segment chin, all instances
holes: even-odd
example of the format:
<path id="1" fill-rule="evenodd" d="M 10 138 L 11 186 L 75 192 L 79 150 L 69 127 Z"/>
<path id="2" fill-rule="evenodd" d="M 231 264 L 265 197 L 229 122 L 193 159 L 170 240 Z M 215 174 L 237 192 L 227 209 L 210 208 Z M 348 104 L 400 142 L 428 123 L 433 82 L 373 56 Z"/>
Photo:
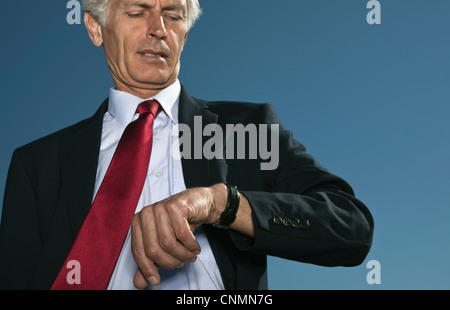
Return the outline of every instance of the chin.
<path id="1" fill-rule="evenodd" d="M 168 86 L 174 82 L 175 82 L 176 78 L 174 78 L 170 75 L 161 75 L 157 73 L 148 73 L 144 75 L 146 76 L 139 75 L 141 76 L 136 76 L 135 81 L 139 82 L 141 84 L 147 85 L 164 86 Z"/>

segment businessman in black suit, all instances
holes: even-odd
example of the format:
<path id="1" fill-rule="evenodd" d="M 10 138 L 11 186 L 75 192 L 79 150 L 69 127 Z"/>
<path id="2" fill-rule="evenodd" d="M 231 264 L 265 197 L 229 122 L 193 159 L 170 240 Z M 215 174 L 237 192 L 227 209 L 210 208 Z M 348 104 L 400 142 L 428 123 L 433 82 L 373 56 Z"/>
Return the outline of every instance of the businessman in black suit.
<path id="1" fill-rule="evenodd" d="M 250 124 L 279 125 L 277 151 L 279 155 L 277 169 L 261 170 L 262 159 L 227 157 L 207 158 L 181 158 L 181 170 L 185 189 L 138 209 L 130 224 L 129 242 L 125 245 L 108 288 L 121 288 L 123 270 L 132 268 L 125 252 L 132 252 L 133 267 L 132 284 L 138 288 L 162 286 L 176 278 L 167 288 L 178 288 L 176 283 L 192 283 L 192 278 L 203 279 L 195 264 L 207 250 L 199 244 L 204 235 L 206 247 L 214 256 L 213 268 L 205 270 L 215 288 L 236 289 L 267 289 L 266 256 L 273 255 L 293 260 L 327 266 L 355 266 L 363 261 L 371 247 L 373 222 L 370 212 L 356 197 L 348 184 L 319 165 L 281 124 L 270 105 L 238 102 L 208 102 L 191 97 L 181 85 L 174 105 L 178 115 L 174 120 L 194 130 L 194 117 L 201 116 L 203 128 L 211 123 L 224 129 L 229 124 Z M 14 153 L 7 179 L 0 232 L 0 288 L 49 289 L 60 271 L 91 206 L 99 178 L 107 116 L 111 115 L 112 98 L 108 98 L 100 107 L 93 117 L 17 149 Z M 100 7 L 97 1 L 85 1 L 85 23 L 93 45 L 104 47 L 105 56 L 115 84 L 115 90 L 143 99 L 155 97 L 177 85 L 180 66 L 179 59 L 190 28 L 198 13 L 196 0 L 104 0 Z M 229 220 L 229 185 L 236 186 L 240 196 L 231 221 L 225 227 L 216 224 Z M 198 285 L 188 288 L 204 288 L 200 279 Z M 218 277 L 211 276 L 216 268 Z M 163 109 L 166 117 L 171 111 Z M 192 148 L 197 145 L 192 137 Z"/>

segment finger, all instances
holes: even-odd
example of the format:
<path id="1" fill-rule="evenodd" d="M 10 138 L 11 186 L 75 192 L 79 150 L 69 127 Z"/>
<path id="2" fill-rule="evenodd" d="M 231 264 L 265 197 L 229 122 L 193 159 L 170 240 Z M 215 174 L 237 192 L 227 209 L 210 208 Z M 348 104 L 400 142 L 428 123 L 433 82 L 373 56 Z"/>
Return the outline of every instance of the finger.
<path id="1" fill-rule="evenodd" d="M 139 269 L 136 273 L 134 283 L 137 288 L 145 288 L 149 281 L 152 285 L 156 285 L 159 283 L 160 279 L 158 268 L 146 255 L 143 240 L 140 216 L 138 214 L 133 217 L 131 223 L 131 248 L 133 257 Z M 145 286 L 142 278 L 146 281 Z"/>
<path id="2" fill-rule="evenodd" d="M 189 229 L 192 233 L 193 235 L 195 231 L 195 230 L 201 226 L 202 225 L 200 225 L 196 223 L 188 223 L 189 227 Z M 195 239 L 195 234 L 194 237 Z"/>
<path id="3" fill-rule="evenodd" d="M 156 205 L 152 205 L 143 209 L 140 213 L 141 226 L 142 232 L 142 238 L 144 247 L 144 251 L 147 258 L 151 261 L 168 270 L 176 268 L 181 266 L 184 264 L 184 260 L 175 257 L 162 248 L 160 244 L 160 240 L 156 226 L 156 219 L 154 212 Z"/>
<path id="4" fill-rule="evenodd" d="M 177 236 L 174 231 L 175 227 L 173 227 L 172 222 L 167 213 L 163 205 L 159 207 L 155 208 L 155 212 L 158 219 L 155 223 L 156 223 L 156 227 L 159 241 L 161 248 L 172 256 L 183 262 L 188 261 L 193 262 L 197 259 L 197 255 L 188 249 L 179 241 Z"/>
<path id="5" fill-rule="evenodd" d="M 188 250 L 196 255 L 200 254 L 201 249 L 200 245 L 194 235 L 195 229 L 192 229 L 196 226 L 189 223 L 189 208 L 188 204 L 179 199 L 172 199 L 172 200 L 165 202 L 165 209 L 167 212 L 175 238 Z"/>
<path id="6" fill-rule="evenodd" d="M 154 286 L 158 285 L 159 284 L 161 280 L 159 275 L 157 271 L 156 274 L 158 276 L 153 276 L 147 279 L 139 268 L 138 268 L 135 274 L 133 284 L 134 282 L 134 286 L 138 289 L 144 289 L 148 286 L 148 282 L 149 283 Z M 156 265 L 155 268 L 157 268 Z"/>
<path id="7" fill-rule="evenodd" d="M 173 219 L 174 223 L 172 226 L 173 228 L 174 234 L 177 240 L 188 250 L 192 253 L 197 255 L 201 253 L 201 248 L 193 233 L 199 225 L 191 224 L 186 220 L 182 218 Z"/>

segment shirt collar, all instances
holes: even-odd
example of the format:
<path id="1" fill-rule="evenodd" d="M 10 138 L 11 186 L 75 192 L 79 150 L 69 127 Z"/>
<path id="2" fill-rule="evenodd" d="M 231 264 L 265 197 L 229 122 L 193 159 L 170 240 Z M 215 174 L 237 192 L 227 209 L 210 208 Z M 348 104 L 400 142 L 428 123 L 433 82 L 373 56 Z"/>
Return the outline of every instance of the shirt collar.
<path id="1" fill-rule="evenodd" d="M 110 89 L 108 108 L 108 112 L 121 124 L 125 127 L 132 121 L 138 105 L 144 101 L 153 99 L 158 101 L 166 114 L 172 121 L 174 123 L 178 123 L 178 108 L 181 85 L 178 79 L 176 82 L 161 91 L 152 98 L 143 99 L 126 92 L 117 90 L 113 88 Z"/>

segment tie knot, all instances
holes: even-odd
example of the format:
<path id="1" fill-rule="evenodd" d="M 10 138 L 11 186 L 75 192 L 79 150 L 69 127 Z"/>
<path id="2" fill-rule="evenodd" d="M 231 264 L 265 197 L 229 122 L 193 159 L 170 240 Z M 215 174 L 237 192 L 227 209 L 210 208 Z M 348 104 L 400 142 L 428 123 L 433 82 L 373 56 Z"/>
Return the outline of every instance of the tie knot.
<path id="1" fill-rule="evenodd" d="M 137 108 L 137 113 L 141 114 L 140 115 L 144 113 L 150 113 L 155 117 L 158 112 L 159 112 L 160 106 L 159 102 L 156 100 L 148 100 L 139 104 Z"/>

